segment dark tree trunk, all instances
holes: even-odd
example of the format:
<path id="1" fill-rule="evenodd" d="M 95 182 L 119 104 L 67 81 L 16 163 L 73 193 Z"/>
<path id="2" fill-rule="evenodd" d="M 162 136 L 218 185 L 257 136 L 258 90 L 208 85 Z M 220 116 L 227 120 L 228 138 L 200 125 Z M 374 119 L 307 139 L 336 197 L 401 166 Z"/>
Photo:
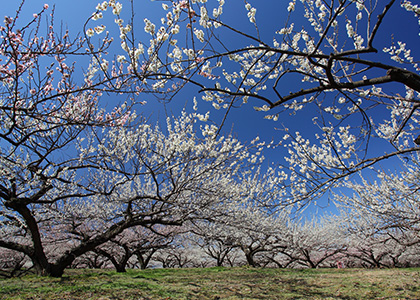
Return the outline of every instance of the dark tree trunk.
<path id="1" fill-rule="evenodd" d="M 152 249 L 151 251 L 147 253 L 148 252 L 136 251 L 134 254 L 137 256 L 139 264 L 140 264 L 140 268 L 143 270 L 147 268 L 153 255 L 157 250 L 158 249 Z"/>
<path id="2" fill-rule="evenodd" d="M 245 255 L 246 259 L 247 262 L 249 266 L 254 267 L 258 267 L 258 265 L 255 261 L 254 257 L 257 251 L 248 249 L 246 248 L 244 249 L 243 247 L 243 251 Z"/>
<path id="3" fill-rule="evenodd" d="M 30 233 L 32 242 L 32 247 L 24 249 L 24 253 L 29 256 L 33 264 L 33 268 L 36 274 L 44 276 L 50 273 L 51 266 L 47 258 L 43 247 L 38 225 L 27 205 L 23 200 L 15 198 L 11 198 L 5 203 L 7 207 L 19 213 L 24 219 Z"/>

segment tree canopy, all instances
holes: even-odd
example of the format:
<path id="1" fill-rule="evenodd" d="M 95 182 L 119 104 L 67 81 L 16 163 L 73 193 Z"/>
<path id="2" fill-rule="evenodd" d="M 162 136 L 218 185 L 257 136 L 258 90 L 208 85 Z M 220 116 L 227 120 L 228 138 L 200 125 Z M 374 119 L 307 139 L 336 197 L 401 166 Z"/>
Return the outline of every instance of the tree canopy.
<path id="1" fill-rule="evenodd" d="M 218 243 L 229 240 L 227 247 L 208 247 L 207 251 L 221 263 L 234 247 L 241 247 L 252 266 L 255 254 L 275 250 L 304 265 L 316 266 L 335 254 L 335 250 L 315 259 L 311 254 L 338 225 L 333 222 L 320 226 L 307 222 L 291 224 L 290 214 L 330 192 L 335 193 L 335 201 L 344 207 L 343 216 L 356 216 L 368 211 L 371 218 L 384 220 L 371 234 L 392 228 L 401 230 L 393 239 L 405 245 L 404 234 L 417 234 L 417 191 L 419 130 L 420 80 L 416 49 L 420 8 L 409 1 L 317 0 L 291 1 L 287 4 L 248 1 L 200 0 L 159 1 L 161 16 L 152 15 L 139 23 L 136 3 L 132 0 L 126 4 L 112 0 L 99 3 L 88 17 L 80 34 L 56 26 L 53 8 L 46 4 L 29 18 L 21 20 L 28 3 L 22 1 L 14 16 L 6 16 L 0 31 L 0 176 L 0 247 L 28 256 L 38 273 L 59 277 L 77 259 L 92 251 L 110 256 L 107 246 L 125 248 L 120 237 L 141 227 L 159 235 L 157 228 L 184 226 L 210 240 L 205 230 L 219 232 Z M 253 137 L 244 143 L 228 130 L 231 114 L 251 106 L 257 111 L 253 117 L 271 120 L 279 135 L 271 141 Z M 184 97 L 186 89 L 194 94 L 179 115 L 168 114 L 165 122 L 154 123 L 140 113 L 145 97 L 172 103 Z M 380 170 L 379 163 L 392 158 L 404 172 L 402 177 Z M 381 183 L 373 183 L 350 175 L 372 170 L 378 173 Z M 293 130 L 302 117 L 312 122 L 312 126 L 301 132 Z M 273 165 L 264 164 L 264 154 L 271 150 L 278 153 Z M 392 24 L 395 16 L 407 19 L 409 29 Z M 274 10 L 278 16 L 275 24 L 263 15 Z M 348 189 L 357 192 L 355 197 L 347 196 Z M 209 104 L 214 108 L 210 112 L 201 110 Z M 310 236 L 319 236 L 317 245 Z M 238 230 L 226 237 L 226 232 Z"/>

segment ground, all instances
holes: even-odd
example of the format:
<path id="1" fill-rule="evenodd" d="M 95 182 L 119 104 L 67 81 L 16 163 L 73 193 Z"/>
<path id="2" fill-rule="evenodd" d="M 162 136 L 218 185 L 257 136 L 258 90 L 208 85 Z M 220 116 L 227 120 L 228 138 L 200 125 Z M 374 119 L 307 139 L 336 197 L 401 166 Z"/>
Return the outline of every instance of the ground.
<path id="1" fill-rule="evenodd" d="M 305 270 L 244 268 L 171 269 L 131 270 L 119 274 L 110 270 L 68 270 L 62 278 L 51 278 L 28 275 L 21 278 L 5 279 L 0 280 L 0 299 L 96 299 L 107 300 L 126 299 L 161 300 L 190 299 L 210 300 L 225 299 L 381 299 L 420 299 L 420 269 L 377 269 L 373 270 L 359 269 L 329 269 Z"/>

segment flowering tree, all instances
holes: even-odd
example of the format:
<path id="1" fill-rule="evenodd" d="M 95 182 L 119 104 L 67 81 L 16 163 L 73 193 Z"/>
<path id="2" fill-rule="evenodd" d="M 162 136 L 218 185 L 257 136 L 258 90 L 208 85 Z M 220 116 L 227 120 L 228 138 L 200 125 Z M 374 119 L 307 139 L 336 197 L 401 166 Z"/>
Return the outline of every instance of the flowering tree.
<path id="1" fill-rule="evenodd" d="M 393 174 L 382 170 L 376 172 L 377 180 L 368 180 L 361 176 L 360 182 L 346 181 L 342 187 L 351 191 L 335 195 L 335 197 L 343 218 L 347 223 L 348 249 L 345 253 L 352 263 L 357 263 L 357 260 L 363 264 L 372 267 L 414 266 L 416 260 L 411 253 L 420 245 L 419 232 L 418 167 L 417 155 L 413 155 L 410 159 L 403 159 L 402 163 L 404 167 L 402 172 Z"/>
<path id="2" fill-rule="evenodd" d="M 0 263 L 0 277 L 4 277 L 9 278 L 20 275 L 25 273 L 29 270 L 24 267 L 27 262 L 27 258 L 24 254 L 14 251 L 8 249 L 0 248 L 1 253 L 0 258 L 1 256 Z"/>
<path id="3" fill-rule="evenodd" d="M 172 242 L 168 247 L 158 250 L 153 258 L 154 261 L 160 263 L 162 267 L 177 268 L 203 268 L 208 267 L 210 263 L 202 248 L 196 242 L 196 236 L 188 232 L 179 233 L 179 234 L 175 236 Z"/>
<path id="4" fill-rule="evenodd" d="M 63 171 L 64 181 L 61 177 L 50 179 L 52 186 L 38 198 L 24 197 L 28 199 L 26 215 L 4 200 L 4 217 L 8 219 L 2 235 L 1 246 L 26 253 L 37 265 L 40 255 L 47 257 L 44 251 L 42 234 L 48 236 L 58 230 L 67 234 L 65 243 L 69 248 L 58 256 L 54 263 L 46 262 L 46 266 L 37 266 L 44 272 L 55 271 L 50 275 L 57 276 L 78 256 L 91 250 L 133 226 L 174 225 L 180 225 L 188 219 L 213 218 L 220 214 L 227 215 L 223 203 L 227 204 L 238 199 L 239 191 L 235 188 L 237 179 L 241 177 L 241 170 L 249 164 L 250 150 L 232 137 L 223 137 L 215 138 L 210 134 L 203 139 L 199 138 L 194 131 L 195 115 L 184 115 L 173 123 L 168 119 L 167 135 L 163 134 L 158 126 L 153 128 L 146 124 L 139 125 L 134 129 L 119 127 L 109 128 L 105 131 L 93 132 L 83 141 L 79 140 L 77 156 L 70 162 L 76 162 L 75 169 L 69 168 Z M 36 241 L 40 252 L 33 256 L 33 245 Z M 203 126 L 203 134 L 209 134 L 209 129 Z M 39 238 L 34 240 L 35 232 Z"/>
<path id="5" fill-rule="evenodd" d="M 409 28 L 394 28 L 397 36 L 411 34 L 414 41 L 418 39 L 416 27 L 420 13 L 419 7 L 405 0 L 398 4 L 396 0 L 382 1 L 347 0 L 337 1 L 305 0 L 299 1 L 293 0 L 286 6 L 279 2 L 278 15 L 284 17 L 284 26 L 269 29 L 257 12 L 266 10 L 267 3 L 263 2 L 252 5 L 251 1 L 244 1 L 243 18 L 238 25 L 225 16 L 234 10 L 237 18 L 241 10 L 237 3 L 231 4 L 224 1 L 184 0 L 179 1 L 161 1 L 166 15 L 160 20 L 161 26 L 146 18 L 144 30 L 152 37 L 150 41 L 137 43 L 134 36 L 126 34 L 127 28 L 122 21 L 117 24 L 120 28 L 122 48 L 129 54 L 125 62 L 135 68 L 139 57 L 149 62 L 142 65 L 141 70 L 161 73 L 153 82 L 153 88 L 171 99 L 171 95 L 187 83 L 198 88 L 203 100 L 211 102 L 216 109 L 224 109 L 227 115 L 234 107 L 246 105 L 251 99 L 256 104 L 255 109 L 264 113 L 264 117 L 275 121 L 282 120 L 282 112 L 287 111 L 292 114 L 305 114 L 305 118 L 313 117 L 314 126 L 309 133 L 292 132 L 290 124 L 284 124 L 284 140 L 289 153 L 285 163 L 290 170 L 287 178 L 290 184 L 289 197 L 284 200 L 290 202 L 316 198 L 342 178 L 373 165 L 379 161 L 401 154 L 417 151 L 417 145 L 414 141 L 417 136 L 418 97 L 420 89 L 419 65 L 406 42 L 384 37 L 383 27 L 391 20 L 391 15 L 397 13 L 407 19 L 413 18 Z M 367 149 L 377 141 L 387 150 L 373 154 Z M 106 8 L 107 1 L 97 7 L 100 15 Z M 273 34 L 267 37 L 267 30 L 273 30 Z M 130 55 L 134 52 L 140 55 Z"/>
<path id="6" fill-rule="evenodd" d="M 92 251 L 90 251 L 76 258 L 70 267 L 73 268 L 80 269 L 84 269 L 88 268 L 92 269 L 111 268 L 109 261 L 105 260 L 104 257 L 99 254 Z"/>
<path id="7" fill-rule="evenodd" d="M 163 227 L 159 230 L 155 228 L 151 230 L 144 227 L 137 226 L 125 230 L 119 235 L 102 245 L 93 250 L 97 254 L 101 255 L 112 263 L 117 272 L 125 272 L 130 261 L 132 266 L 138 264 L 141 269 L 146 269 L 156 251 L 170 247 L 174 237 L 178 232 L 177 228 L 168 227 L 170 228 Z M 134 262 L 134 257 L 137 257 L 137 262 Z"/>
<path id="8" fill-rule="evenodd" d="M 0 121 L 2 125 L 0 129 L 0 160 L 1 235 L 0 246 L 24 253 L 31 258 L 37 271 L 51 272 L 42 244 L 43 237 L 38 225 L 51 217 L 44 207 L 58 209 L 60 201 L 74 197 L 83 197 L 93 194 L 81 188 L 83 184 L 74 177 L 78 170 L 87 169 L 87 165 L 78 161 L 78 155 L 69 154 L 75 149 L 71 143 L 89 127 L 96 126 L 104 127 L 113 125 L 122 126 L 130 117 L 129 105 L 116 106 L 112 112 L 100 107 L 99 100 L 102 94 L 108 87 L 123 78 L 117 73 L 112 76 L 106 76 L 100 72 L 99 62 L 96 58 L 109 47 L 110 39 L 104 38 L 98 49 L 84 49 L 87 45 L 85 38 L 71 38 L 69 32 L 55 33 L 52 14 L 50 25 L 44 31 L 40 23 L 48 9 L 48 4 L 28 22 L 22 24 L 19 19 L 23 5 L 23 1 L 14 18 L 5 16 L 5 25 L 0 27 L 2 37 L 0 46 L 1 66 L 1 88 Z M 78 72 L 74 61 L 76 57 L 90 61 L 91 66 L 78 85 L 74 77 Z"/>
<path id="9" fill-rule="evenodd" d="M 134 228 L 135 233 L 140 231 L 140 234 L 136 234 L 132 236 L 135 240 L 134 247 L 134 254 L 137 258 L 138 265 L 142 270 L 147 268 L 155 253 L 159 250 L 164 249 L 170 246 L 178 232 L 177 228 L 170 228 L 170 230 L 167 228 L 161 228 L 161 230 L 153 230 L 153 231 L 139 227 Z M 141 239 L 138 239 L 140 235 Z"/>
<path id="10" fill-rule="evenodd" d="M 215 223 L 206 222 L 202 222 L 191 230 L 195 236 L 192 242 L 202 249 L 205 254 L 215 260 L 216 260 L 216 266 L 222 266 L 229 255 L 236 246 L 233 242 L 233 239 L 226 235 L 228 229 L 219 224 Z"/>
<path id="11" fill-rule="evenodd" d="M 379 223 L 376 224 L 372 222 L 375 218 L 370 216 L 362 216 L 358 219 L 353 213 L 351 221 L 345 218 L 347 224 L 343 224 L 344 233 L 343 242 L 346 246 L 336 259 L 348 267 L 366 267 L 371 268 L 394 267 L 404 267 L 415 266 L 418 260 L 416 252 L 418 245 L 417 237 L 414 235 L 403 233 L 399 230 L 394 228 L 381 228 Z"/>
<path id="12" fill-rule="evenodd" d="M 295 266 L 303 266 L 311 268 L 317 268 L 321 266 L 329 266 L 334 258 L 339 253 L 343 251 L 347 248 L 347 237 L 341 227 L 339 219 L 332 216 L 324 216 L 318 220 L 304 221 L 300 220 L 296 220 L 292 223 L 290 223 L 285 233 L 277 238 L 286 246 L 279 249 L 279 252 L 288 258 L 288 265 L 291 264 Z"/>
<path id="13" fill-rule="evenodd" d="M 343 213 L 354 227 L 374 235 L 381 235 L 396 241 L 405 246 L 411 246 L 420 243 L 419 229 L 420 215 L 420 207 L 418 191 L 419 187 L 418 183 L 419 171 L 418 155 L 415 155 L 410 159 L 403 161 L 404 168 L 402 172 L 393 174 L 383 171 L 377 171 L 377 180 L 370 181 L 362 177 L 360 182 L 346 181 L 343 186 L 351 190 L 354 194 L 337 194 L 335 198 Z"/>
<path id="14" fill-rule="evenodd" d="M 197 229 L 192 230 L 205 239 L 209 239 L 209 243 L 204 243 L 204 251 L 210 256 L 217 259 L 217 263 L 223 263 L 235 249 L 241 251 L 248 265 L 254 267 L 261 266 L 260 257 L 267 253 L 276 252 L 280 249 L 286 247 L 282 240 L 276 238 L 285 234 L 285 230 L 290 219 L 289 210 L 285 209 L 280 213 L 274 215 L 260 206 L 250 205 L 250 202 L 244 203 L 223 221 L 217 220 L 214 224 L 200 223 L 196 223 Z"/>
<path id="15" fill-rule="evenodd" d="M 147 76 L 153 77 L 157 74 L 149 72 L 137 85 L 132 85 L 131 78 L 138 78 L 134 71 L 128 72 L 119 61 L 107 62 L 104 57 L 111 40 L 105 37 L 99 47 L 93 45 L 89 35 L 71 41 L 69 33 L 57 34 L 52 23 L 43 35 L 40 23 L 48 5 L 29 22 L 19 26 L 20 7 L 15 17 L 5 18 L 5 26 L 0 28 L 3 38 L 0 46 L 2 83 L 1 90 L 0 118 L 2 125 L 0 135 L 0 206 L 0 246 L 29 256 L 37 273 L 61 277 L 65 268 L 81 255 L 93 250 L 133 226 L 180 225 L 187 220 L 225 214 L 222 204 L 237 201 L 239 193 L 236 182 L 257 163 L 262 145 L 255 142 L 247 147 L 231 136 L 216 136 L 217 126 L 204 124 L 197 133 L 198 122 L 208 120 L 208 115 L 183 113 L 179 118 L 168 118 L 166 128 L 148 125 L 135 115 L 132 107 L 136 102 L 136 93 L 142 91 L 139 87 Z M 103 96 L 104 92 L 129 95 L 128 100 L 108 109 Z M 85 57 L 89 67 L 85 72 L 76 68 L 76 56 L 80 62 Z M 111 1 L 106 7 L 113 7 L 114 14 L 118 16 L 120 5 Z"/>

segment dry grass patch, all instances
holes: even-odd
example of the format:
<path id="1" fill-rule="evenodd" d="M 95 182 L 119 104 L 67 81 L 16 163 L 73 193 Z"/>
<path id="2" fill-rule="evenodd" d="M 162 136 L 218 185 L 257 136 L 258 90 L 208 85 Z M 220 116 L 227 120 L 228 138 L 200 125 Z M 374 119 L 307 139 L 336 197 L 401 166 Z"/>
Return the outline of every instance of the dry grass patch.
<path id="1" fill-rule="evenodd" d="M 129 299 L 141 299 L 145 300 L 154 299 L 207 299 L 211 300 L 224 299 L 379 299 L 420 299 L 420 269 L 380 269 L 376 270 L 354 269 L 329 269 L 305 270 L 243 268 L 209 268 L 205 269 L 177 269 L 131 270 L 123 274 L 105 270 L 68 270 L 62 279 L 35 276 L 31 275 L 20 278 L 7 279 L 1 280 L 0 289 L 0 299 L 100 299 L 104 300 Z"/>

